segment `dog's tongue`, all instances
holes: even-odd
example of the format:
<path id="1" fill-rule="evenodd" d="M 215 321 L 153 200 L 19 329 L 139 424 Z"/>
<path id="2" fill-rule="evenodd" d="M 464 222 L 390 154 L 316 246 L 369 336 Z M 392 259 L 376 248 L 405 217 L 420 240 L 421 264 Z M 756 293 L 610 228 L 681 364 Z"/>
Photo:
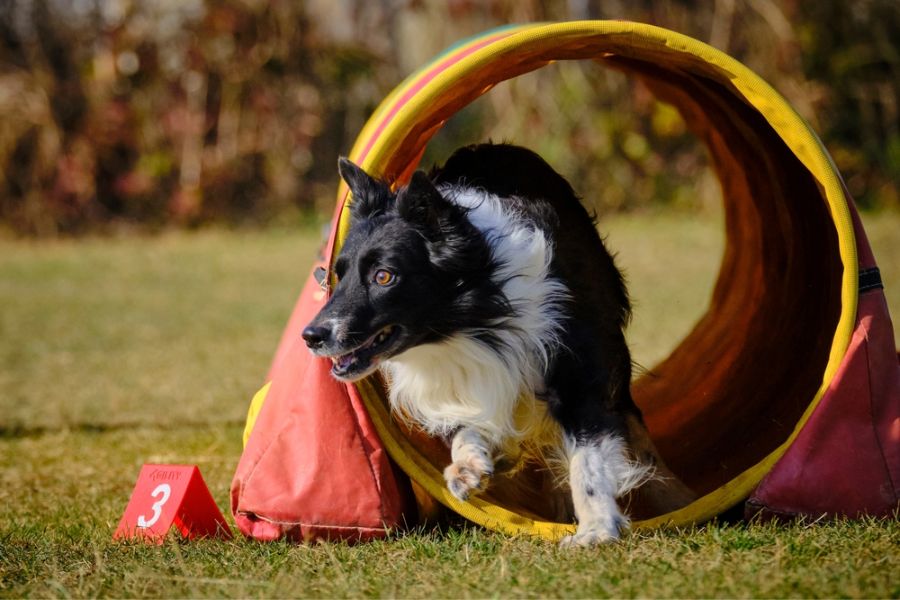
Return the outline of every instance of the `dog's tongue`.
<path id="1" fill-rule="evenodd" d="M 354 355 L 351 353 L 337 357 L 334 363 L 337 368 L 342 370 L 348 368 L 352 363 L 354 359 Z"/>

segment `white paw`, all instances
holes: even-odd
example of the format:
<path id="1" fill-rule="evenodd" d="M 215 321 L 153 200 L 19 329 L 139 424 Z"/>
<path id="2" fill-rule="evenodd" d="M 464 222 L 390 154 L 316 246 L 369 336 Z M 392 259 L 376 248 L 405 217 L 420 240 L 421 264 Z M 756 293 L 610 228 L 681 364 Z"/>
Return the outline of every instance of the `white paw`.
<path id="1" fill-rule="evenodd" d="M 597 524 L 583 526 L 579 525 L 578 529 L 575 534 L 564 537 L 560 542 L 560 547 L 570 548 L 575 547 L 590 547 L 614 542 L 618 540 L 620 535 L 620 529 L 618 525 L 613 525 L 605 527 Z"/>
<path id="2" fill-rule="evenodd" d="M 449 491 L 459 500 L 466 501 L 471 493 L 480 491 L 486 486 L 487 480 L 493 475 L 493 464 L 489 456 L 483 452 L 469 454 L 463 459 L 454 462 L 444 469 L 444 475 Z"/>

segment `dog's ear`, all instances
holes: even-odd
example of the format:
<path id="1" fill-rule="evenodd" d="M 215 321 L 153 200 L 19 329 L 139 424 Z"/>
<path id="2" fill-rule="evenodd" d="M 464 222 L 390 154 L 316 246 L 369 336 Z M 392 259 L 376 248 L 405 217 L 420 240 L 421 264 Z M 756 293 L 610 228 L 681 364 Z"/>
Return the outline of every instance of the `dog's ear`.
<path id="1" fill-rule="evenodd" d="M 399 192 L 397 199 L 397 209 L 400 217 L 409 222 L 424 227 L 427 233 L 433 236 L 439 236 L 442 230 L 441 223 L 444 216 L 448 214 L 451 209 L 451 205 L 440 193 L 426 174 L 422 171 L 414 172 L 408 185 Z"/>
<path id="2" fill-rule="evenodd" d="M 350 206 L 352 216 L 356 219 L 371 217 L 386 210 L 391 199 L 390 189 L 384 182 L 374 178 L 358 166 L 345 157 L 340 157 L 338 161 L 338 170 L 341 177 L 347 184 L 353 196 Z"/>

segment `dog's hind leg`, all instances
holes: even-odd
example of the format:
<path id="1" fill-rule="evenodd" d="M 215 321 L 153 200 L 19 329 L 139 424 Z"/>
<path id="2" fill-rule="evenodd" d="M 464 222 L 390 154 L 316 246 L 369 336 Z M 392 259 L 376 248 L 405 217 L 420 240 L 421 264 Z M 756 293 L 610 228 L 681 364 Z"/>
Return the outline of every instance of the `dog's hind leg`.
<path id="1" fill-rule="evenodd" d="M 472 428 L 462 427 L 454 434 L 451 445 L 451 456 L 452 462 L 444 471 L 444 477 L 448 488 L 453 495 L 460 500 L 465 501 L 471 493 L 481 491 L 486 485 L 486 480 L 493 476 L 494 464 L 489 445 L 482 435 Z"/>
<path id="2" fill-rule="evenodd" d="M 589 546 L 613 541 L 619 538 L 620 532 L 628 526 L 629 522 L 615 500 L 653 476 L 653 467 L 639 464 L 629 459 L 626 446 L 622 438 L 612 434 L 602 434 L 587 438 L 567 437 L 567 446 L 569 461 L 569 481 L 575 513 L 578 522 L 576 533 L 566 537 L 560 543 L 564 546 Z"/>

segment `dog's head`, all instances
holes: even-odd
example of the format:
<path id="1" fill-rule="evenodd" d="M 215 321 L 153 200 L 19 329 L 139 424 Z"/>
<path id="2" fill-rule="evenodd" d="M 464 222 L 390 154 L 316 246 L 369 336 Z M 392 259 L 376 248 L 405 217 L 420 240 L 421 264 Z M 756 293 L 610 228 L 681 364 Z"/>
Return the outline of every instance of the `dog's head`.
<path id="1" fill-rule="evenodd" d="M 441 340 L 463 330 L 480 327 L 506 311 L 502 295 L 489 277 L 493 264 L 490 249 L 483 237 L 468 221 L 465 210 L 444 198 L 424 172 L 414 173 L 409 184 L 394 193 L 387 184 L 372 177 L 344 157 L 339 162 L 339 171 L 352 193 L 350 229 L 332 269 L 337 282 L 327 303 L 301 334 L 313 354 L 332 359 L 332 374 L 338 379 L 352 381 L 367 376 L 382 362 L 417 345 Z"/>

